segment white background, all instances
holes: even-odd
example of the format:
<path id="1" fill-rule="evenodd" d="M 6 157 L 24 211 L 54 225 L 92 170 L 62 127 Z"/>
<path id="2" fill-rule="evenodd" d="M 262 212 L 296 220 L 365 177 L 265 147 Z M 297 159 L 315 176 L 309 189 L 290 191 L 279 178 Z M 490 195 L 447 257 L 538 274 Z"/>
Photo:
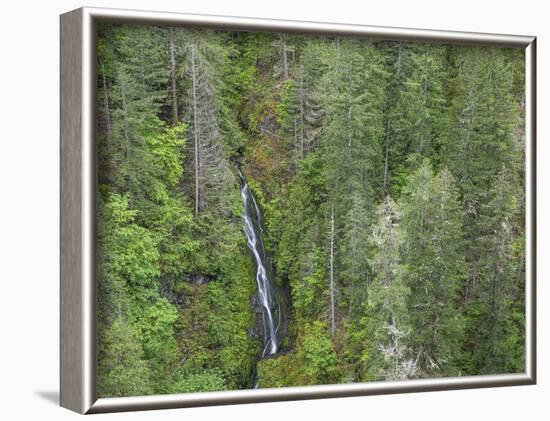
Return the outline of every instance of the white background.
<path id="1" fill-rule="evenodd" d="M 549 289 L 544 285 L 549 276 L 546 256 L 549 252 L 549 226 L 545 217 L 550 211 L 545 185 L 550 180 L 549 147 L 545 140 L 548 124 L 545 118 L 550 93 L 545 78 L 548 72 L 550 30 L 544 1 L 465 0 L 441 1 L 402 0 L 398 1 L 338 0 L 328 2 L 288 0 L 214 0 L 186 1 L 166 0 L 56 1 L 5 0 L 2 5 L 0 32 L 0 142 L 0 257 L 0 418 L 6 420 L 73 420 L 78 416 L 57 406 L 58 382 L 58 309 L 59 209 L 58 205 L 59 129 L 59 14 L 84 5 L 166 11 L 423 28 L 537 35 L 539 56 L 538 205 L 539 266 L 538 279 L 539 384 L 535 386 L 427 393 L 218 407 L 106 415 L 108 419 L 144 420 L 169 419 L 204 420 L 279 420 L 290 419 L 342 420 L 346 419 L 469 420 L 493 420 L 548 419 L 550 394 L 550 366 L 544 357 L 549 355 L 548 332 L 550 313 L 544 306 L 550 299 Z"/>

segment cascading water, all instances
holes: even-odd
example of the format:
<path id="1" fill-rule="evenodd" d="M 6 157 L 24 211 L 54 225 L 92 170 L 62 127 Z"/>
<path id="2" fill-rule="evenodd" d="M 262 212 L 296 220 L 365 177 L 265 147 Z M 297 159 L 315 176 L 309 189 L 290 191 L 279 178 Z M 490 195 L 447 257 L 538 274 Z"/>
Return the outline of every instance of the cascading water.
<path id="1" fill-rule="evenodd" d="M 275 325 L 274 314 L 274 309 L 277 308 L 278 318 L 280 318 L 280 313 L 279 304 L 267 270 L 265 251 L 262 238 L 261 214 L 259 208 L 251 191 L 242 174 L 239 172 L 242 182 L 241 193 L 243 204 L 243 226 L 247 239 L 247 245 L 254 257 L 256 270 L 257 293 L 261 309 L 264 335 L 263 340 L 264 347 L 261 358 L 278 353 L 279 346 L 277 335 L 278 331 L 279 321 Z"/>

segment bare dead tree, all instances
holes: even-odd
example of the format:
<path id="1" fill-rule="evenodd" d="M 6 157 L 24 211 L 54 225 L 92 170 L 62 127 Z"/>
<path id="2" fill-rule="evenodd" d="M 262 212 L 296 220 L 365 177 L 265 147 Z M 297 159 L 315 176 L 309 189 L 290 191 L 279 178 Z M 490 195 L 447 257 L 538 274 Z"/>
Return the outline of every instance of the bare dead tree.
<path id="1" fill-rule="evenodd" d="M 109 144 L 109 137 L 111 133 L 111 124 L 110 115 L 109 102 L 107 82 L 105 70 L 105 66 L 103 62 L 101 62 L 102 76 L 103 87 L 104 95 L 104 111 L 106 127 L 105 134 L 106 143 Z"/>
<path id="2" fill-rule="evenodd" d="M 410 329 L 406 332 L 399 329 L 393 316 L 392 320 L 386 324 L 386 327 L 390 341 L 387 345 L 379 344 L 379 348 L 385 359 L 390 365 L 389 369 L 383 370 L 383 374 L 386 380 L 405 380 L 414 376 L 417 371 L 417 359 L 413 358 L 408 348 L 400 341 L 411 333 Z"/>
<path id="3" fill-rule="evenodd" d="M 185 59 L 182 65 L 184 75 L 188 78 L 190 90 L 189 95 L 189 120 L 193 135 L 194 196 L 195 202 L 194 212 L 196 217 L 204 210 L 209 207 L 209 202 L 220 202 L 225 195 L 227 185 L 232 182 L 234 176 L 230 169 L 219 124 L 217 110 L 217 88 L 219 81 L 218 67 L 216 63 L 216 56 L 221 52 L 208 50 L 215 43 L 205 39 L 212 35 L 207 32 L 193 32 L 189 31 L 184 38 L 184 45 L 182 50 L 185 54 Z M 220 211 L 226 208 L 225 204 L 217 207 Z"/>
<path id="4" fill-rule="evenodd" d="M 287 45 L 287 34 L 285 33 L 281 33 L 280 35 L 280 39 L 283 67 L 283 77 L 286 81 L 289 77 L 288 61 L 287 50 L 288 50 Z"/>
<path id="5" fill-rule="evenodd" d="M 126 88 L 124 75 L 121 70 L 119 77 L 120 81 L 121 96 L 123 112 L 124 128 L 124 133 L 126 144 L 126 160 L 129 160 L 130 156 L 130 146 L 129 129 L 128 114 L 128 110 L 126 98 Z"/>
<path id="6" fill-rule="evenodd" d="M 334 340 L 335 334 L 335 291 L 334 268 L 334 248 L 335 224 L 334 209 L 334 205 L 331 206 L 330 231 L 330 241 L 329 264 L 329 280 L 330 302 L 330 308 L 331 330 L 331 336 Z"/>
<path id="7" fill-rule="evenodd" d="M 200 160 L 199 156 L 200 144 L 199 145 L 200 139 L 199 137 L 200 129 L 197 110 L 198 104 L 196 84 L 195 46 L 193 41 L 190 47 L 191 53 L 191 65 L 192 87 L 193 114 L 194 126 L 194 148 L 195 170 L 195 217 L 198 216 L 200 206 L 199 201 L 200 197 L 199 193 L 200 185 L 199 181 L 200 167 Z"/>
<path id="8" fill-rule="evenodd" d="M 424 64 L 423 86 L 422 91 L 422 106 L 426 107 L 428 93 L 429 79 L 428 66 L 429 68 L 429 47 L 427 46 L 425 51 Z M 425 146 L 425 142 L 430 139 L 425 139 L 425 135 L 426 123 L 424 116 L 421 121 L 420 130 L 420 137 L 418 149 L 420 153 L 424 150 Z"/>
<path id="9" fill-rule="evenodd" d="M 303 66 L 301 66 L 300 77 L 299 99 L 300 109 L 300 158 L 303 159 L 304 157 L 304 95 L 305 95 L 303 79 L 304 75 Z"/>
<path id="10" fill-rule="evenodd" d="M 293 111 L 296 117 L 294 121 L 294 136 L 296 159 L 303 159 L 308 151 L 314 148 L 320 135 L 322 130 L 321 125 L 326 114 L 322 96 L 325 93 L 323 87 L 313 84 L 308 74 L 308 71 L 302 62 L 297 70 L 296 78 L 296 82 L 294 90 L 295 100 L 293 107 Z"/>
<path id="11" fill-rule="evenodd" d="M 178 118 L 177 95 L 177 78 L 176 69 L 177 65 L 176 60 L 176 49 L 174 37 L 174 33 L 173 28 L 170 28 L 170 43 L 169 47 L 170 51 L 170 65 L 171 77 L 172 99 L 172 124 L 175 125 L 178 123 Z"/>
<path id="12" fill-rule="evenodd" d="M 386 125 L 386 128 L 385 150 L 384 173 L 384 177 L 383 186 L 384 190 L 386 190 L 388 174 L 388 160 L 389 156 L 390 134 L 390 125 L 389 118 Z"/>

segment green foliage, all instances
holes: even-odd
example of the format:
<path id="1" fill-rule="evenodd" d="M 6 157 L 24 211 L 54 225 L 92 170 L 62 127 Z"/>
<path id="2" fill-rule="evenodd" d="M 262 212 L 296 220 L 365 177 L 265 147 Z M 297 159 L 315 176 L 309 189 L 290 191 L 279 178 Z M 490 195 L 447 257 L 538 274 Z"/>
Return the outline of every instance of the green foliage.
<path id="1" fill-rule="evenodd" d="M 103 396 L 133 396 L 151 393 L 149 384 L 150 370 L 144 357 L 137 330 L 124 321 L 122 317 L 118 317 L 104 334 L 100 336 L 99 363 L 99 378 L 98 391 Z"/>
<path id="2" fill-rule="evenodd" d="M 155 304 L 147 308 L 145 313 L 139 322 L 144 349 L 145 354 L 148 359 L 154 359 L 172 361 L 177 355 L 176 345 L 174 337 L 174 323 L 178 318 L 178 313 L 176 308 L 164 299 L 159 299 Z"/>
<path id="3" fill-rule="evenodd" d="M 158 135 L 150 137 L 148 141 L 151 152 L 157 162 L 163 171 L 159 176 L 169 188 L 173 188 L 183 175 L 182 152 L 185 145 L 185 141 L 183 136 L 187 128 L 186 124 L 182 123 L 177 126 L 168 128 Z"/>
<path id="4" fill-rule="evenodd" d="M 158 262 L 159 256 L 154 238 L 145 229 L 134 224 L 131 225 L 119 227 L 114 231 L 112 239 L 113 245 L 110 249 L 112 270 L 119 275 L 128 280 L 129 286 L 136 289 L 140 288 L 145 289 L 151 286 L 154 278 L 159 275 L 158 266 Z"/>
<path id="5" fill-rule="evenodd" d="M 257 365 L 257 383 L 258 387 L 263 388 L 287 387 L 307 385 L 307 377 L 303 371 L 303 366 L 295 351 L 275 358 L 271 358 L 260 360 Z"/>
<path id="6" fill-rule="evenodd" d="M 283 126 L 287 124 L 287 120 L 289 116 L 289 109 L 291 105 L 292 93 L 295 88 L 295 82 L 290 79 L 284 81 L 282 86 L 281 93 L 280 101 L 277 106 L 277 117 L 280 125 Z"/>
<path id="7" fill-rule="evenodd" d="M 346 382 L 519 372 L 524 371 L 524 225 L 523 107 L 523 53 L 510 49 L 373 41 L 361 39 L 102 24 L 98 27 L 98 268 L 98 383 L 100 396 L 213 391 L 249 388 L 255 376 L 259 387 L 279 387 Z M 242 229 L 242 205 L 237 167 L 244 175 L 261 209 L 267 263 L 279 301 L 281 347 L 277 354 L 258 360 L 262 347 L 257 335 L 261 317 L 252 306 L 256 278 Z M 285 55 L 289 74 L 282 72 Z"/>
<path id="8" fill-rule="evenodd" d="M 293 305 L 294 310 L 296 314 L 296 319 L 304 322 L 312 319 L 319 315 L 323 308 L 324 301 L 320 299 L 326 294 L 326 255 L 320 249 L 316 248 L 312 251 L 311 271 L 303 276 L 295 278 L 291 278 Z"/>
<path id="9" fill-rule="evenodd" d="M 417 171 L 412 174 L 405 188 L 401 206 L 403 214 L 403 227 L 406 238 L 404 246 L 403 259 L 408 286 L 411 290 L 408 305 L 410 311 L 411 323 L 414 334 L 410 343 L 416 353 L 420 369 L 436 373 L 445 366 L 446 373 L 453 373 L 458 355 L 459 340 L 462 327 L 459 313 L 456 307 L 458 293 L 464 282 L 466 271 L 462 233 L 463 213 L 458 200 L 458 193 L 452 176 L 445 168 L 439 175 L 434 175 L 429 161 L 425 159 Z"/>
<path id="10" fill-rule="evenodd" d="M 364 315 L 360 323 L 374 342 L 363 351 L 362 358 L 365 364 L 365 377 L 370 378 L 387 378 L 397 380 L 401 380 L 411 376 L 416 368 L 413 363 L 412 334 L 408 304 L 411 292 L 403 265 L 401 263 L 401 250 L 404 234 L 400 229 L 400 210 L 388 195 L 377 211 L 377 222 L 373 229 L 371 240 L 375 251 L 372 259 L 374 278 L 369 288 L 369 294 Z M 378 350 L 382 350 L 384 355 L 380 355 Z"/>
<path id="11" fill-rule="evenodd" d="M 328 327 L 326 323 L 321 321 L 316 321 L 304 327 L 304 332 L 303 343 L 298 352 L 304 368 L 304 372 L 308 377 L 308 384 L 328 384 L 336 381 L 338 374 L 338 358 L 333 348 L 332 342 L 328 333 Z"/>
<path id="12" fill-rule="evenodd" d="M 193 218 L 192 211 L 180 195 L 170 198 L 162 207 L 157 220 L 155 222 L 157 235 L 160 239 L 159 243 L 160 261 L 160 267 L 163 275 L 176 278 L 184 273 L 193 273 L 205 271 L 208 266 L 208 254 L 204 251 L 205 241 L 197 236 L 199 229 L 196 222 Z"/>
<path id="13" fill-rule="evenodd" d="M 138 212 L 128 209 L 128 198 L 112 192 L 107 198 L 101 209 L 99 229 L 100 233 L 100 247 L 99 252 L 100 258 L 99 271 L 103 280 L 100 284 L 100 298 L 106 299 L 104 317 L 112 317 L 113 312 L 117 311 L 117 301 L 125 301 L 130 297 L 143 304 L 153 296 L 155 292 L 153 288 L 160 272 L 158 266 L 159 255 L 155 237 L 148 231 L 134 222 Z M 132 315 L 137 307 L 131 306 L 126 308 Z"/>
<path id="14" fill-rule="evenodd" d="M 227 389 L 223 378 L 220 373 L 214 370 L 210 370 L 199 374 L 193 374 L 178 382 L 174 389 L 178 393 L 201 392 L 222 391 Z"/>

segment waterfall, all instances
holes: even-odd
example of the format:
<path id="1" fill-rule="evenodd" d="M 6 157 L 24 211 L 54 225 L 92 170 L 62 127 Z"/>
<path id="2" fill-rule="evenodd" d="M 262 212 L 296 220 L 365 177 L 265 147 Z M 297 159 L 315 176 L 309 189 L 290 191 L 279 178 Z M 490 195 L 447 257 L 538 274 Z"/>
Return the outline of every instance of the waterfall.
<path id="1" fill-rule="evenodd" d="M 276 354 L 279 346 L 278 342 L 277 333 L 279 323 L 275 324 L 273 310 L 279 306 L 274 288 L 269 278 L 269 274 L 266 268 L 266 257 L 262 237 L 261 215 L 260 210 L 252 193 L 242 174 L 239 172 L 242 182 L 241 193 L 243 204 L 243 228 L 247 238 L 247 247 L 251 250 L 255 263 L 256 273 L 257 293 L 261 309 L 264 335 L 263 340 L 264 347 L 261 358 L 267 356 Z"/>

